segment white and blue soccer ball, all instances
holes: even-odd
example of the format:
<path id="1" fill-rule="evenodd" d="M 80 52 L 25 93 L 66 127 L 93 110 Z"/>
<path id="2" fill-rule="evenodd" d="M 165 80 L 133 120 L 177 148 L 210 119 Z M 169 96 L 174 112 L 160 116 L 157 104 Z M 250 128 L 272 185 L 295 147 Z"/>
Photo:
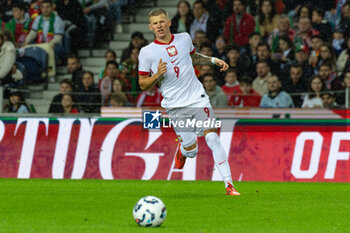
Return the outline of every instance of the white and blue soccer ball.
<path id="1" fill-rule="evenodd" d="M 167 212 L 166 208 L 162 200 L 154 196 L 147 196 L 142 198 L 136 203 L 136 204 L 133 209 L 133 216 L 136 222 L 139 226 L 146 227 L 155 227 L 159 226 L 165 221 Z"/>

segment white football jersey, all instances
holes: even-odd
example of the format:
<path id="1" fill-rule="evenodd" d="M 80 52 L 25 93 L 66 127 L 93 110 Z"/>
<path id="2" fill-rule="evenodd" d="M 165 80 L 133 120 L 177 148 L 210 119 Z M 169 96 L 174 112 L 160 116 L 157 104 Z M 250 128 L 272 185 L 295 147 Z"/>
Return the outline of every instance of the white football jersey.
<path id="1" fill-rule="evenodd" d="M 139 56 L 139 75 L 154 75 L 157 72 L 160 59 L 167 64 L 167 72 L 163 75 L 164 79 L 160 78 L 158 84 L 160 86 L 160 90 L 164 98 L 161 103 L 162 107 L 167 109 L 172 108 L 184 107 L 209 99 L 205 92 L 203 86 L 196 76 L 192 63 L 191 56 L 195 51 L 192 41 L 188 33 L 181 33 L 177 34 L 173 34 L 170 43 L 166 44 L 156 40 L 141 49 Z"/>

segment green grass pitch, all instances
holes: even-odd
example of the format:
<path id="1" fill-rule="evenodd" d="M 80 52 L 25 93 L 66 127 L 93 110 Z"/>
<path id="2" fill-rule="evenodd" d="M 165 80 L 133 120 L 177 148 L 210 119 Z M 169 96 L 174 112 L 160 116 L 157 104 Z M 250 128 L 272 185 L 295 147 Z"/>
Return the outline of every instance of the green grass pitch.
<path id="1" fill-rule="evenodd" d="M 236 182 L 235 185 L 242 195 L 238 197 L 226 196 L 222 182 L 199 181 L 191 182 L 177 181 L 99 180 L 44 180 L 34 179 L 28 180 L 6 179 L 0 179 L 0 232 L 17 233 L 59 233 L 120 232 L 124 233 L 133 232 L 189 232 L 193 233 L 240 232 L 343 232 L 350 232 L 350 185 L 338 183 L 296 183 Z M 142 196 L 153 195 L 162 199 L 167 208 L 167 219 L 161 227 L 155 228 L 140 228 L 134 221 L 132 217 L 132 209 L 135 204 Z"/>

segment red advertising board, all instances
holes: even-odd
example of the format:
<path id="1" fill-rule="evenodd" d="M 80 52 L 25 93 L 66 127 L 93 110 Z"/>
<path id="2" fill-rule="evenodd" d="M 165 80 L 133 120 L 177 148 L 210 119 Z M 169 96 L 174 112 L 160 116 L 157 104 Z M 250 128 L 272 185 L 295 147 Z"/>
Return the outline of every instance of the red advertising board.
<path id="1" fill-rule="evenodd" d="M 177 145 L 175 133 L 170 129 L 151 130 L 143 129 L 141 119 L 69 118 L 0 118 L 0 177 L 27 178 L 84 179 L 157 179 L 210 180 L 221 180 L 215 168 L 210 149 L 206 145 L 204 138 L 198 138 L 199 150 L 196 158 L 187 160 L 184 169 L 178 170 L 174 168 L 174 155 Z M 224 119 L 222 123 L 220 139 L 224 148 L 227 153 L 234 180 L 253 181 L 315 181 L 350 182 L 350 164 L 349 160 L 350 144 L 350 136 L 347 120 L 242 120 Z"/>

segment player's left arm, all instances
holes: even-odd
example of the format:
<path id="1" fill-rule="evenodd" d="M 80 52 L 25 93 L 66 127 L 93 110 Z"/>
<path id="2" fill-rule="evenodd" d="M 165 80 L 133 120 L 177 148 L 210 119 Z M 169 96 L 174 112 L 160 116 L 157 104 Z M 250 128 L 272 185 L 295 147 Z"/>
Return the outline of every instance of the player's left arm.
<path id="1" fill-rule="evenodd" d="M 191 55 L 192 61 L 192 63 L 195 65 L 209 65 L 214 64 L 221 67 L 220 71 L 226 71 L 229 67 L 229 65 L 224 61 L 218 58 L 206 56 L 202 54 L 195 52 Z"/>

